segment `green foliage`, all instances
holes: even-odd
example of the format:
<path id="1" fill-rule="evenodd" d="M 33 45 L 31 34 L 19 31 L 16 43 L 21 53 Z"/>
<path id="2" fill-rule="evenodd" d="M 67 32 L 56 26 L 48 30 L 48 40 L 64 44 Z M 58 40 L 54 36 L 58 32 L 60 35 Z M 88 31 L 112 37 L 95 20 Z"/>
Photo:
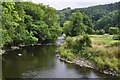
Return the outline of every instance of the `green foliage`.
<path id="1" fill-rule="evenodd" d="M 115 71 L 119 73 L 120 73 L 120 68 L 117 66 L 120 66 L 119 59 L 120 61 L 119 57 L 120 59 L 120 50 L 117 48 L 120 46 L 118 40 L 117 42 L 113 42 L 116 40 L 113 40 L 109 37 L 111 36 L 106 35 L 110 38 L 106 38 L 108 37 L 102 35 L 101 37 L 101 35 L 92 37 L 93 43 L 92 42 L 93 47 L 87 47 L 90 46 L 85 44 L 89 44 L 89 40 L 91 45 L 91 39 L 87 36 L 89 35 L 84 35 L 86 36 L 78 37 L 67 37 L 65 41 L 65 44 L 64 45 L 60 47 L 60 55 L 63 57 L 68 59 L 68 57 L 67 57 L 69 52 L 73 54 L 74 56 L 74 58 L 72 59 L 78 58 L 82 58 L 86 59 L 95 63 L 96 67 L 97 67 L 101 69 L 105 69 Z M 107 47 L 102 46 L 100 46 L 104 44 L 99 44 L 99 40 L 101 42 L 102 42 L 106 43 L 103 45 L 108 45 Z M 98 42 L 95 42 L 95 40 L 98 41 Z M 108 43 L 109 41 L 109 44 Z M 97 45 L 98 44 L 100 45 Z"/>
<path id="2" fill-rule="evenodd" d="M 105 34 L 104 28 L 103 30 L 102 28 L 99 32 L 99 34 L 103 35 L 104 34 Z"/>
<path id="3" fill-rule="evenodd" d="M 67 37 L 65 41 L 65 45 L 70 48 L 73 48 L 74 43 L 75 44 L 73 39 L 71 37 Z"/>
<path id="4" fill-rule="evenodd" d="M 103 69 L 107 69 L 108 71 L 108 69 L 113 71 L 117 71 L 119 73 L 120 72 L 120 68 L 117 66 L 120 65 L 118 61 L 119 61 L 120 55 L 118 48 L 118 45 L 113 45 L 115 46 L 111 46 L 106 48 L 101 47 L 103 48 L 98 47 L 96 48 L 86 48 L 83 50 L 79 51 L 79 57 L 81 57 L 91 61 L 95 62 L 96 66 L 97 67 Z"/>
<path id="5" fill-rule="evenodd" d="M 71 37 L 67 37 L 65 41 L 65 44 L 63 45 L 65 45 L 67 49 L 72 49 L 76 51 L 80 51 L 81 50 L 85 48 L 83 47 L 89 46 L 87 47 L 91 47 L 91 41 L 89 37 L 87 36 L 89 35 L 86 35 L 79 37 L 80 36 L 72 38 Z"/>
<path id="6" fill-rule="evenodd" d="M 86 26 L 87 24 L 87 28 L 85 32 L 89 34 L 93 34 L 96 32 L 93 30 L 99 30 L 104 29 L 105 33 L 108 33 L 109 29 L 109 27 L 114 26 L 112 27 L 116 26 L 120 26 L 120 22 L 119 21 L 120 17 L 119 13 L 120 14 L 119 8 L 118 6 L 120 2 L 118 2 L 109 4 L 95 6 L 84 8 L 79 8 L 73 9 L 69 8 L 69 7 L 62 10 L 59 10 L 58 13 L 60 16 L 60 21 L 59 21 L 62 27 L 63 26 L 64 28 L 64 25 L 63 25 L 66 20 L 69 20 L 69 17 L 73 15 L 72 14 L 78 11 L 79 9 L 84 17 L 83 18 L 83 22 L 85 25 Z M 75 30 L 74 33 L 76 33 Z M 86 16 L 87 15 L 89 16 Z"/>
<path id="7" fill-rule="evenodd" d="M 118 72 L 119 72 L 118 65 L 119 64 L 118 61 L 118 57 L 117 56 L 119 55 L 116 55 L 119 53 L 114 51 L 112 52 L 108 52 L 105 50 L 101 51 L 99 51 L 99 53 L 98 57 L 96 56 L 94 56 L 93 60 L 96 62 L 97 66 L 103 69 L 109 69 L 114 71 L 114 70 Z M 118 53 L 116 54 L 114 53 Z M 109 56 L 109 57 L 108 58 L 108 56 Z"/>
<path id="8" fill-rule="evenodd" d="M 120 2 L 116 2 L 116 3 L 107 4 L 103 5 L 99 5 L 86 8 L 81 8 L 81 12 L 82 11 L 86 14 L 95 22 L 101 18 L 102 17 L 111 12 L 115 10 L 119 10 L 119 7 L 118 6 Z"/>
<path id="9" fill-rule="evenodd" d="M 119 28 L 117 27 L 110 27 L 109 30 L 109 34 L 113 35 L 114 34 L 118 34 L 119 32 Z"/>
<path id="10" fill-rule="evenodd" d="M 81 21 L 83 21 L 83 16 L 81 12 L 77 11 L 78 12 L 72 13 L 72 14 L 69 19 L 69 20 L 73 22 L 73 29 L 71 31 L 71 36 L 73 36 L 82 35 L 86 28 L 85 24 Z"/>
<path id="11" fill-rule="evenodd" d="M 59 35 L 61 34 L 62 30 L 60 27 L 60 25 L 58 23 L 59 16 L 57 14 L 56 10 L 51 7 L 43 5 L 44 4 L 37 4 L 30 2 L 23 2 L 25 3 L 19 2 L 15 2 L 17 3 L 11 2 L 3 2 L 2 5 L 3 5 L 2 12 L 2 25 L 3 23 L 2 30 L 2 45 L 3 47 L 9 45 L 18 45 L 22 44 L 29 45 L 34 45 L 34 44 L 39 42 L 40 43 L 45 43 L 49 41 L 50 42 L 54 42 Z"/>
<path id="12" fill-rule="evenodd" d="M 78 10 L 79 10 L 83 12 L 91 18 L 94 23 L 96 23 L 97 19 L 98 21 L 99 19 L 107 14 L 109 14 L 111 12 L 115 10 L 119 10 L 119 7 L 118 6 L 120 2 L 115 2 L 117 3 L 114 3 L 102 5 L 93 6 L 84 8 L 79 8 L 73 9 L 69 8 L 69 7 L 62 10 L 59 10 L 58 13 L 59 14 L 61 19 L 60 18 L 61 27 L 62 25 L 64 22 L 64 21 L 68 20 L 68 18 L 70 15 Z"/>
<path id="13" fill-rule="evenodd" d="M 105 61 L 100 57 L 95 57 L 95 59 L 94 59 L 97 65 L 98 66 L 103 69 L 106 67 L 104 67 L 105 65 Z"/>
<path id="14" fill-rule="evenodd" d="M 83 37 L 85 42 L 86 42 L 86 46 L 91 47 L 92 47 L 92 41 L 88 35 L 84 35 Z"/>
<path id="15" fill-rule="evenodd" d="M 97 21 L 96 26 L 97 29 L 104 29 L 106 33 L 107 32 L 108 32 L 110 27 L 113 26 L 113 27 L 117 27 L 117 25 L 119 29 L 120 27 L 119 28 L 120 25 L 119 24 L 120 22 L 118 18 L 120 16 L 119 11 L 114 11 L 110 13 L 109 14 L 104 16 Z"/>
<path id="16" fill-rule="evenodd" d="M 79 36 L 75 37 L 67 37 L 65 41 L 64 45 L 63 45 L 59 48 L 60 54 L 60 56 L 68 59 L 69 60 L 73 60 L 75 53 L 78 53 L 83 50 L 87 47 L 91 47 L 91 41 L 89 37 L 87 36 L 89 35 L 85 35 L 80 37 Z M 90 56 L 90 55 L 89 54 L 89 56 Z"/>
<path id="17" fill-rule="evenodd" d="M 3 47 L 3 46 L 8 44 L 8 43 L 12 42 L 12 40 L 7 31 L 5 30 L 0 30 L 2 33 L 2 43 L 1 47 Z"/>
<path id="18" fill-rule="evenodd" d="M 63 25 L 63 31 L 66 35 L 73 36 L 82 35 L 86 32 L 89 33 L 93 33 L 93 26 L 92 22 L 89 17 L 85 15 L 86 14 L 79 12 L 81 11 L 77 11 L 77 12 L 72 13 L 68 20 L 65 21 Z"/>
<path id="19" fill-rule="evenodd" d="M 63 27 L 64 22 L 67 20 L 68 20 L 72 13 L 72 9 L 69 7 L 62 10 L 59 10 L 58 13 L 60 15 L 60 19 L 59 22 L 62 27 Z"/>
<path id="20" fill-rule="evenodd" d="M 102 35 L 106 33 L 105 32 L 104 29 L 100 29 L 102 30 L 96 30 L 96 34 L 98 35 Z"/>
<path id="21" fill-rule="evenodd" d="M 120 35 L 119 34 L 117 35 L 113 35 L 113 39 L 116 40 L 120 40 Z"/>
<path id="22" fill-rule="evenodd" d="M 67 49 L 64 49 L 64 47 L 61 47 L 59 48 L 60 52 L 60 56 L 64 58 L 66 58 L 71 61 L 72 59 L 73 61 L 74 56 L 71 50 Z"/>
<path id="23" fill-rule="evenodd" d="M 91 35 L 91 37 L 89 38 L 91 38 L 94 45 L 96 45 L 100 46 L 101 44 L 101 46 L 108 45 L 108 46 L 115 43 L 116 46 L 120 41 L 118 40 L 111 39 L 113 38 L 113 35 Z M 113 44 L 113 46 L 114 46 L 114 45 Z"/>
<path id="24" fill-rule="evenodd" d="M 71 21 L 65 21 L 63 25 L 63 32 L 67 35 L 65 36 L 72 35 L 71 33 L 73 26 L 73 22 Z"/>

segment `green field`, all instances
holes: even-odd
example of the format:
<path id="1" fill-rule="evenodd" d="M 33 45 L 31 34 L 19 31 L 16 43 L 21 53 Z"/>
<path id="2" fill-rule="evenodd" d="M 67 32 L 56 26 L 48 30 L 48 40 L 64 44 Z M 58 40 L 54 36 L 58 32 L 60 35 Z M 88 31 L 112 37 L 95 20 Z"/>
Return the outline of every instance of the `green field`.
<path id="1" fill-rule="evenodd" d="M 120 42 L 120 40 L 114 40 L 112 39 L 113 35 L 89 35 L 92 41 L 94 42 L 110 45 L 108 44 L 112 44 L 116 42 Z"/>
<path id="2" fill-rule="evenodd" d="M 79 50 L 80 48 L 69 47 L 71 46 L 71 45 L 76 46 L 79 44 L 82 44 L 77 42 L 77 44 L 74 43 L 76 43 L 76 39 L 80 37 L 79 36 L 73 37 L 68 37 L 66 41 L 65 40 L 66 45 L 65 43 L 62 47 L 61 45 L 60 52 L 60 54 L 61 56 L 66 58 L 70 60 L 73 60 L 78 58 L 79 59 L 83 58 L 92 62 L 99 68 L 101 69 L 105 69 L 105 70 L 107 69 L 113 71 L 117 71 L 115 72 L 120 73 L 120 68 L 117 66 L 120 66 L 119 60 L 120 62 L 119 54 L 120 56 L 120 50 L 118 49 L 120 46 L 120 40 L 114 40 L 112 39 L 113 35 L 89 35 L 92 41 L 92 47 L 84 47 L 84 49 Z M 75 53 L 76 48 L 79 51 Z M 67 42 L 68 38 L 70 38 L 69 42 L 68 40 Z M 83 45 L 78 46 L 80 47 Z M 68 45 L 69 43 L 70 45 Z"/>

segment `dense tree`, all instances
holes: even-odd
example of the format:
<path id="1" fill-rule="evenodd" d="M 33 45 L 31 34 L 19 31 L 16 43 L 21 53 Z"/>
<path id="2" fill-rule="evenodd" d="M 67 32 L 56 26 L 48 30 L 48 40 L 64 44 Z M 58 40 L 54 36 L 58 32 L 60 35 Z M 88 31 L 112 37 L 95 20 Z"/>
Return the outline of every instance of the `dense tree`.
<path id="1" fill-rule="evenodd" d="M 74 36 L 78 35 L 82 35 L 85 30 L 86 30 L 86 26 L 83 22 L 83 16 L 81 12 L 77 11 L 78 12 L 72 13 L 72 14 L 69 19 L 69 20 L 73 22 L 73 28 L 71 32 L 71 35 Z"/>
<path id="2" fill-rule="evenodd" d="M 89 33 L 93 32 L 91 30 L 93 29 L 93 25 L 92 22 L 89 17 L 85 15 L 86 14 L 79 12 L 81 11 L 79 11 L 72 13 L 72 14 L 67 21 L 64 22 L 63 27 L 63 31 L 66 35 L 73 36 L 81 35 L 85 33 L 85 32 Z M 88 27 L 89 25 L 89 29 Z"/>
<path id="3" fill-rule="evenodd" d="M 60 35 L 62 31 L 60 25 L 56 23 L 58 23 L 59 16 L 57 14 L 56 10 L 51 7 L 43 5 L 44 4 L 37 4 L 30 2 L 23 2 L 25 3 L 19 2 L 15 2 L 17 3 L 11 2 L 3 2 L 2 5 L 3 5 L 2 12 L 2 21 L 3 25 L 1 30 L 2 34 L 2 46 L 13 45 L 22 45 L 20 44 L 27 45 L 33 45 L 38 42 L 43 43 L 44 43 L 48 40 L 50 42 L 56 40 L 56 38 Z"/>
<path id="4" fill-rule="evenodd" d="M 69 20 L 67 19 L 71 16 L 72 12 L 72 9 L 69 7 L 66 8 L 62 10 L 58 10 L 58 14 L 60 15 L 60 19 L 59 22 L 61 26 L 62 28 L 63 26 L 64 21 Z"/>
<path id="5" fill-rule="evenodd" d="M 107 4 L 103 5 L 99 5 L 85 8 L 84 8 L 79 9 L 82 11 L 90 17 L 93 21 L 94 22 L 95 22 L 102 17 L 106 15 L 115 10 L 119 10 L 119 6 L 120 2 L 116 2 L 116 3 Z M 73 10 L 76 11 L 76 10 L 77 9 Z"/>
<path id="6" fill-rule="evenodd" d="M 68 21 L 68 20 L 64 22 L 63 27 L 63 32 L 68 36 L 69 35 L 73 35 L 71 33 L 73 26 L 73 22 L 72 21 Z"/>
<path id="7" fill-rule="evenodd" d="M 85 31 L 89 34 L 94 34 L 96 29 L 104 29 L 104 26 L 105 28 L 105 32 L 108 32 L 109 27 L 112 26 L 116 25 L 115 24 L 119 26 L 120 25 L 119 18 L 120 20 L 120 15 L 117 16 L 117 14 L 120 14 L 120 10 L 119 12 L 120 7 L 118 6 L 120 6 L 120 2 L 116 2 L 116 3 L 107 4 L 103 5 L 99 5 L 90 7 L 82 8 L 70 9 L 72 8 L 66 8 L 62 10 L 58 10 L 58 14 L 60 15 L 60 23 L 62 27 L 64 23 L 66 20 L 69 20 L 69 18 L 72 14 L 73 13 L 77 11 L 78 10 L 80 10 L 84 15 L 84 13 L 89 16 L 91 21 L 88 22 L 92 23 L 91 22 L 93 23 L 91 28 L 90 25 L 92 24 L 89 24 L 88 28 L 87 26 L 87 31 Z M 111 12 L 115 13 L 116 17 L 116 19 L 115 21 L 112 21 L 112 25 L 111 26 L 111 21 L 107 20 L 108 18 L 105 19 L 106 20 L 108 21 L 108 22 L 105 21 L 105 23 L 100 21 L 102 17 L 104 17 L 111 14 L 109 13 Z M 98 27 L 98 22 L 101 22 L 99 25 Z M 116 15 L 116 11 L 118 11 L 118 12 Z M 111 16 L 109 18 L 111 19 L 112 19 Z M 104 25 L 106 24 L 106 28 Z M 115 18 L 115 17 L 113 17 L 114 20 Z M 93 29 L 95 28 L 95 30 Z"/>
<path id="8" fill-rule="evenodd" d="M 109 30 L 109 34 L 113 35 L 114 34 L 118 34 L 119 32 L 119 28 L 117 27 L 110 27 Z"/>
<path id="9" fill-rule="evenodd" d="M 96 31 L 94 31 L 94 26 L 91 19 L 84 13 L 83 14 L 84 18 L 83 16 L 83 22 L 86 26 L 87 25 L 86 33 L 91 34 L 92 34 Z"/>
<path id="10" fill-rule="evenodd" d="M 19 22 L 21 20 L 17 13 L 18 12 L 16 12 L 14 7 L 15 3 L 11 2 L 10 3 L 4 2 L 3 1 L 2 15 L 2 25 L 3 23 L 2 27 L 3 31 L 2 32 L 2 44 L 4 45 L 10 43 L 12 43 L 14 38 L 15 38 L 15 34 L 16 32 L 15 29 L 20 25 L 16 22 Z M 9 39 L 4 39 L 7 37 Z"/>
<path id="11" fill-rule="evenodd" d="M 105 29 L 106 33 L 107 32 L 109 31 L 109 27 L 114 26 L 114 27 L 117 26 L 120 28 L 120 24 L 119 26 L 120 21 L 118 20 L 119 14 L 120 16 L 119 11 L 114 11 L 110 13 L 108 13 L 110 14 L 103 17 L 98 20 L 96 25 L 96 29 Z"/>

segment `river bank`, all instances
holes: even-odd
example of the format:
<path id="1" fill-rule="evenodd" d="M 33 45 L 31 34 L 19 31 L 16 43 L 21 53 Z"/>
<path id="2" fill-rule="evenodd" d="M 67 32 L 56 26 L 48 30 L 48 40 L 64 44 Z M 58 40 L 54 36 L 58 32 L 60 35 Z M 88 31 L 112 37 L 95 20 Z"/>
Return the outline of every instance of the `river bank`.
<path id="1" fill-rule="evenodd" d="M 82 59 L 74 59 L 71 61 L 66 58 L 61 57 L 58 53 L 57 55 L 55 56 L 59 58 L 59 60 L 60 60 L 70 64 L 74 64 L 80 66 L 80 67 L 84 67 L 96 70 L 102 73 L 114 76 L 119 77 L 120 77 L 120 74 L 119 74 L 114 71 L 109 70 L 105 69 L 102 69 L 96 66 L 95 63 L 92 62 L 88 60 Z"/>
<path id="2" fill-rule="evenodd" d="M 30 45 L 22 45 L 16 46 L 12 46 L 8 48 L 6 48 L 0 49 L 0 55 L 5 54 L 6 51 L 10 51 L 23 48 L 24 47 L 31 46 L 35 46 L 48 45 L 55 45 L 55 43 L 49 43 L 45 44 L 37 43 L 38 44 Z"/>
<path id="3" fill-rule="evenodd" d="M 75 37 L 70 37 L 66 38 L 65 43 L 61 46 L 60 47 L 58 51 L 58 52 L 60 56 L 60 60 L 70 63 L 73 63 L 77 65 L 86 67 L 91 68 L 103 73 L 108 74 L 115 76 L 120 77 L 120 67 L 119 69 L 120 63 L 120 52 L 118 48 L 120 47 L 120 45 L 119 41 L 113 40 L 112 41 L 111 37 L 100 37 L 94 36 L 96 37 L 92 36 L 92 38 L 90 35 L 91 43 L 91 47 L 85 46 L 84 45 L 86 44 L 85 40 L 82 41 L 83 38 L 81 38 L 77 36 Z M 81 41 L 83 42 L 78 42 Z"/>

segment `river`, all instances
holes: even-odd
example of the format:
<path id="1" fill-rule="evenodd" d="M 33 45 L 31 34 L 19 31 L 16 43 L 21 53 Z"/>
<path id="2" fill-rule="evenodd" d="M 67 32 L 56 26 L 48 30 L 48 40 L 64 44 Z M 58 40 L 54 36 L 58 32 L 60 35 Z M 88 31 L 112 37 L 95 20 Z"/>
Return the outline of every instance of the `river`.
<path id="1" fill-rule="evenodd" d="M 58 57 L 54 56 L 56 55 L 55 51 L 57 47 L 52 45 L 42 45 L 40 46 L 36 46 L 30 47 L 32 46 L 25 47 L 18 50 L 17 49 L 13 51 L 5 52 L 7 53 L 2 56 L 3 61 L 2 62 L 2 74 L 3 78 L 112 78 L 112 76 L 103 74 L 97 71 L 87 68 L 82 67 L 72 64 L 68 64 L 59 60 Z M 17 55 L 20 54 L 22 55 Z"/>

